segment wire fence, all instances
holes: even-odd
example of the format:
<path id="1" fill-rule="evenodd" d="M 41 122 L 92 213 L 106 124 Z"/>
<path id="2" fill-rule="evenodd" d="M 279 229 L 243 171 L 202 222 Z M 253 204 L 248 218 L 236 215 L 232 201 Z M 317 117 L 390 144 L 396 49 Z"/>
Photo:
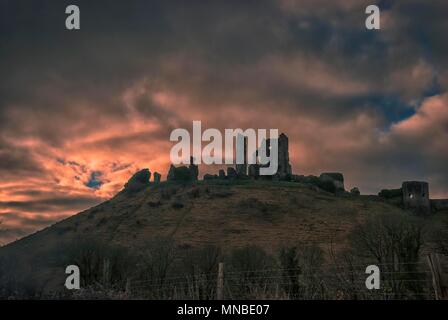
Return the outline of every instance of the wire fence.
<path id="1" fill-rule="evenodd" d="M 304 273 L 302 268 L 273 268 L 257 270 L 230 270 L 222 274 L 224 299 L 365 299 L 434 299 L 430 271 L 422 268 L 425 264 L 420 262 L 414 263 L 401 263 L 397 265 L 410 265 L 424 269 L 420 271 L 404 271 L 400 270 L 382 272 L 380 279 L 380 289 L 367 289 L 366 280 L 369 275 L 361 271 L 366 265 L 353 265 L 358 271 L 349 270 L 343 266 L 329 266 L 325 272 L 318 268 L 314 268 L 312 272 Z M 145 298 L 160 299 L 216 299 L 219 273 L 214 272 L 189 275 L 178 275 L 142 280 L 130 280 L 128 290 L 133 296 Z M 394 264 L 384 263 L 377 266 L 385 265 L 389 266 Z"/>

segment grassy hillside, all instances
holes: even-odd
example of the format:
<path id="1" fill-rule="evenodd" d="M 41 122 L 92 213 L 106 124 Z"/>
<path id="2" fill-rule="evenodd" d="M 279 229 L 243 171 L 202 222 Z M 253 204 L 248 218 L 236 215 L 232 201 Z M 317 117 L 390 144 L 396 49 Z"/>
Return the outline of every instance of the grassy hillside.
<path id="1" fill-rule="evenodd" d="M 199 182 L 193 185 L 185 184 L 164 183 L 152 186 L 135 194 L 120 193 L 110 200 L 71 217 L 35 234 L 7 246 L 2 250 L 16 250 L 27 249 L 78 238 L 96 238 L 130 247 L 138 246 L 141 242 L 153 237 L 172 237 L 179 246 L 200 246 L 204 244 L 219 244 L 228 247 L 251 244 L 256 244 L 270 248 L 284 242 L 302 241 L 325 244 L 331 242 L 342 245 L 354 224 L 360 223 L 370 214 L 380 213 L 401 214 L 410 214 L 397 207 L 389 204 L 376 197 L 368 196 L 338 196 L 322 191 L 317 191 L 300 184 L 285 182 L 259 182 L 246 181 L 237 183 L 223 183 Z"/>
<path id="2" fill-rule="evenodd" d="M 335 195 L 315 188 L 297 183 L 281 182 L 243 181 L 237 182 L 201 181 L 193 184 L 178 184 L 165 182 L 134 193 L 121 192 L 112 199 L 69 218 L 23 239 L 10 244 L 0 249 L 0 256 L 9 271 L 14 270 L 18 278 L 29 278 L 28 283 L 36 283 L 47 288 L 57 287 L 65 277 L 61 261 L 67 261 L 74 244 L 84 241 L 95 241 L 119 246 L 125 250 L 137 252 L 144 249 L 152 239 L 171 239 L 178 250 L 189 250 L 213 245 L 222 248 L 223 252 L 254 245 L 274 254 L 279 247 L 297 244 L 315 244 L 326 251 L 332 243 L 336 251 L 346 248 L 348 235 L 356 225 L 361 224 L 370 216 L 382 213 L 409 217 L 409 213 L 374 196 Z M 438 218 L 421 220 L 421 224 L 433 224 Z"/>

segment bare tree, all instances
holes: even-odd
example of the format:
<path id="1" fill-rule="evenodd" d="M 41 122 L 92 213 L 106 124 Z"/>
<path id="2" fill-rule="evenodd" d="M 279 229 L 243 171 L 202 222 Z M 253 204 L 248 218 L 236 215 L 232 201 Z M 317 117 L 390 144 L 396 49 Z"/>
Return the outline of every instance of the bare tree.
<path id="1" fill-rule="evenodd" d="M 438 253 L 444 255 L 448 256 L 448 219 L 445 219 L 442 225 L 439 229 L 434 232 L 434 234 L 431 239 L 433 250 Z"/>
<path id="2" fill-rule="evenodd" d="M 99 286 L 110 289 L 124 290 L 127 279 L 134 268 L 135 262 L 129 252 L 123 248 L 92 239 L 86 239 L 70 246 L 69 247 L 68 258 L 67 262 L 76 264 L 81 269 L 81 281 L 83 287 L 95 286 Z"/>
<path id="3" fill-rule="evenodd" d="M 143 282 L 143 289 L 153 297 L 158 298 L 162 297 L 165 293 L 164 290 L 169 288 L 165 286 L 168 274 L 173 264 L 175 257 L 175 249 L 173 239 L 165 238 L 158 238 L 147 243 L 146 247 L 142 249 L 142 253 L 140 257 L 141 261 L 139 264 L 140 278 Z"/>
<path id="4" fill-rule="evenodd" d="M 299 277 L 302 273 L 299 259 L 297 247 L 284 247 L 280 249 L 279 260 L 282 271 L 282 280 L 284 289 L 291 299 L 298 299 L 300 294 L 300 281 Z"/>
<path id="5" fill-rule="evenodd" d="M 351 243 L 355 253 L 362 260 L 374 262 L 380 266 L 381 274 L 384 275 L 384 282 L 390 291 L 389 297 L 396 299 L 406 298 L 409 294 L 414 295 L 421 294 L 423 289 L 422 286 L 423 279 L 422 274 L 419 269 L 419 263 L 420 251 L 424 243 L 423 236 L 423 227 L 412 219 L 413 218 L 389 214 L 385 215 L 372 216 L 364 223 L 356 227 L 351 237 Z"/>
<path id="6" fill-rule="evenodd" d="M 225 276 L 226 282 L 232 290 L 233 296 L 241 299 L 258 298 L 266 293 L 267 287 L 272 281 L 272 269 L 275 265 L 275 260 L 262 249 L 255 246 L 249 246 L 242 248 L 234 249 L 228 258 L 227 269 L 228 271 Z"/>
<path id="7" fill-rule="evenodd" d="M 186 253 L 182 260 L 182 268 L 184 269 L 187 280 L 189 292 L 192 292 L 195 297 L 199 299 L 211 299 L 215 297 L 216 279 L 218 269 L 218 265 L 222 257 L 221 249 L 218 247 L 211 244 L 200 249 L 192 249 L 186 252 Z"/>

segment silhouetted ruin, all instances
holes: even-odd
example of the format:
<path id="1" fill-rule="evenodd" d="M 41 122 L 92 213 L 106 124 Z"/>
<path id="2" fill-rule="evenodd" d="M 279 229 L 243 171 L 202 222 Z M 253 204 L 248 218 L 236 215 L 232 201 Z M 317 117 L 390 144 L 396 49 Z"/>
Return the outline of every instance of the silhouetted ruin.
<path id="1" fill-rule="evenodd" d="M 418 214 L 428 215 L 431 211 L 429 195 L 429 186 L 427 182 L 415 181 L 407 181 L 402 183 L 402 198 L 404 208 L 413 210 Z"/>
<path id="2" fill-rule="evenodd" d="M 268 166 L 270 164 L 248 164 L 247 137 L 244 137 L 244 160 L 242 164 L 235 165 L 235 167 L 229 166 L 226 170 L 220 169 L 218 174 L 213 174 L 205 173 L 203 179 L 207 181 L 212 180 L 240 180 L 244 179 L 261 180 L 288 181 L 299 183 L 317 191 L 324 191 L 332 193 L 336 195 L 355 196 L 361 196 L 360 190 L 356 187 L 352 188 L 349 192 L 345 191 L 344 180 L 343 174 L 339 172 L 325 172 L 318 176 L 310 175 L 306 176 L 293 174 L 291 165 L 289 161 L 289 138 L 282 132 L 278 138 L 278 168 L 277 173 L 271 176 L 260 175 L 260 168 Z M 448 199 L 440 199 L 434 200 L 430 199 L 429 186 L 428 182 L 418 181 L 404 181 L 401 188 L 393 189 L 384 189 L 379 192 L 378 196 L 387 201 L 419 215 L 427 215 L 442 210 L 448 209 Z M 179 182 L 182 181 L 198 181 L 199 168 L 194 162 L 193 157 L 190 157 L 190 164 L 187 166 L 182 166 L 176 167 L 171 164 L 167 177 L 167 181 Z M 143 169 L 134 174 L 126 184 L 124 188 L 126 192 L 137 192 L 150 185 L 151 172 L 147 169 Z M 161 175 L 155 171 L 154 176 L 154 184 L 161 183 Z M 270 147 L 273 139 L 266 139 L 266 146 L 267 148 L 266 153 L 269 158 Z M 256 151 L 255 158 L 258 158 L 258 151 Z"/>
<path id="3" fill-rule="evenodd" d="M 198 166 L 194 164 L 194 160 L 193 157 L 190 157 L 190 164 L 188 167 L 184 166 L 176 167 L 173 165 L 171 165 L 167 176 L 167 180 L 170 181 L 197 181 L 198 179 L 199 169 L 198 171 Z"/>
<path id="4" fill-rule="evenodd" d="M 241 164 L 237 164 L 236 167 L 236 172 L 239 177 L 247 175 L 247 161 L 248 163 L 247 156 L 247 147 L 248 141 L 247 137 L 244 137 L 243 140 L 243 146 L 244 162 Z"/>
<path id="5" fill-rule="evenodd" d="M 155 172 L 154 175 L 154 183 L 157 184 L 161 182 L 161 174 L 160 174 L 157 172 Z"/>
<path id="6" fill-rule="evenodd" d="M 281 133 L 278 139 L 278 166 L 277 175 L 282 179 L 292 174 L 292 171 L 291 166 L 289 162 L 289 140 L 287 136 L 283 133 Z M 270 138 L 268 141 L 270 146 Z"/>

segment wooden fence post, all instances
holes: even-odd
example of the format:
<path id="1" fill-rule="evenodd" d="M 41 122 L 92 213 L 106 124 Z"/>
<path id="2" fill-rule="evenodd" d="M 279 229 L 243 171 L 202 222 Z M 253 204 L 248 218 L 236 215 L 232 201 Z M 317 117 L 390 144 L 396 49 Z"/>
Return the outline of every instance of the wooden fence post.
<path id="1" fill-rule="evenodd" d="M 131 293 L 131 279 L 129 278 L 127 278 L 125 289 L 125 293 L 128 298 L 130 297 Z"/>
<path id="2" fill-rule="evenodd" d="M 217 300 L 223 300 L 224 278 L 224 263 L 219 263 L 218 268 L 217 287 Z"/>
<path id="3" fill-rule="evenodd" d="M 109 285 L 110 277 L 110 263 L 109 259 L 104 259 L 103 264 L 103 272 L 102 277 L 104 287 Z"/>
<path id="4" fill-rule="evenodd" d="M 440 262 L 440 256 L 437 254 L 428 254 L 427 259 L 428 257 L 428 263 L 431 271 L 432 277 L 433 287 L 435 292 L 435 296 L 436 300 L 448 300 L 448 275 L 444 271 Z"/>

